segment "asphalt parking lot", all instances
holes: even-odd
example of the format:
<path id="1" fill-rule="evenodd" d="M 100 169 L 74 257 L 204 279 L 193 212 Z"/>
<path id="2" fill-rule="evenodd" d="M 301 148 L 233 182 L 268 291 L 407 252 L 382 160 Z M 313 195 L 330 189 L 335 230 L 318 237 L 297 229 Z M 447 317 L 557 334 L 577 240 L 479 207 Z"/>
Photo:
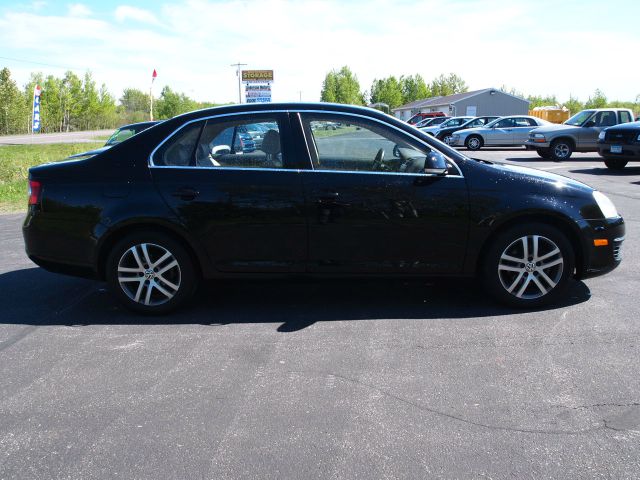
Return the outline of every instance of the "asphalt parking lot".
<path id="1" fill-rule="evenodd" d="M 208 284 L 192 306 L 172 316 L 150 319 L 133 315 L 118 306 L 100 283 L 52 274 L 36 267 L 24 256 L 19 214 L 0 216 L 0 478 L 260 478 L 366 478 L 639 478 L 640 463 L 640 308 L 635 297 L 640 290 L 640 162 L 616 173 L 607 170 L 596 154 L 578 154 L 566 163 L 553 163 L 525 150 L 492 150 L 476 152 L 478 158 L 500 159 L 573 177 L 600 189 L 611 197 L 627 222 L 623 265 L 608 276 L 573 283 L 565 303 L 542 311 L 516 311 L 494 304 L 474 281 L 396 282 L 386 281 L 317 282 L 284 281 Z"/>

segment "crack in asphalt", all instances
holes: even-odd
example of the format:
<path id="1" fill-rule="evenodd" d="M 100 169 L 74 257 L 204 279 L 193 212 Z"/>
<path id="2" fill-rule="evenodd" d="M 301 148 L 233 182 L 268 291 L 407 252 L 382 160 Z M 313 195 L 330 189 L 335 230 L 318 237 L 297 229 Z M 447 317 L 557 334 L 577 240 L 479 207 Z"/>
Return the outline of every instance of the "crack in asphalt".
<path id="1" fill-rule="evenodd" d="M 290 373 L 313 373 L 326 376 L 331 375 L 344 381 L 358 385 L 377 392 L 387 397 L 391 398 L 422 411 L 470 425 L 491 430 L 497 430 L 529 434 L 562 435 L 572 436 L 586 434 L 607 428 L 616 430 L 606 425 L 606 421 L 603 420 L 599 425 L 585 429 L 577 430 L 531 429 L 499 425 L 493 425 L 485 423 L 473 421 L 458 415 L 439 410 L 410 400 L 397 395 L 365 382 L 334 373 L 306 371 L 300 371 L 298 372 L 290 371 Z"/>

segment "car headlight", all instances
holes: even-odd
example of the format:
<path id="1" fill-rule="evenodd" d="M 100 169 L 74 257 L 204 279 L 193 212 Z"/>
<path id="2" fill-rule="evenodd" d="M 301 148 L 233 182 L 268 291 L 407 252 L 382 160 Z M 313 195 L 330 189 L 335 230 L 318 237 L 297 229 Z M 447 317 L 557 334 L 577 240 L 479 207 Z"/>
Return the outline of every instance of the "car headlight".
<path id="1" fill-rule="evenodd" d="M 612 201 L 604 194 L 598 191 L 594 191 L 593 196 L 604 217 L 607 218 L 614 218 L 619 216 L 616 208 Z"/>
<path id="2" fill-rule="evenodd" d="M 534 133 L 536 134 L 531 134 L 530 137 L 534 142 L 542 143 L 546 142 L 546 136 L 545 138 L 544 134 L 538 133 Z"/>
<path id="3" fill-rule="evenodd" d="M 603 141 L 604 141 L 605 137 L 606 134 L 604 130 L 603 130 L 599 133 L 598 138 L 598 140 Z"/>

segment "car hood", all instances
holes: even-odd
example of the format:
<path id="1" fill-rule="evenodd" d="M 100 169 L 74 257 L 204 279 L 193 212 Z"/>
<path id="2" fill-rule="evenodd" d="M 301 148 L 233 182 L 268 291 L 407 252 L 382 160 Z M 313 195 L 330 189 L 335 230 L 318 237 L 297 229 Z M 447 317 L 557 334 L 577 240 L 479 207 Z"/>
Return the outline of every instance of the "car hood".
<path id="1" fill-rule="evenodd" d="M 93 156 L 102 153 L 112 147 L 110 146 L 104 146 L 102 147 L 88 151 L 72 155 L 67 158 L 72 159 L 83 157 Z"/>
<path id="2" fill-rule="evenodd" d="M 530 182 L 533 184 L 546 184 L 560 190 L 574 189 L 585 193 L 590 194 L 595 190 L 592 187 L 568 177 L 549 172 L 527 167 L 517 165 L 502 163 L 492 163 L 490 167 L 513 178 L 514 176 L 525 182 Z"/>
<path id="3" fill-rule="evenodd" d="M 459 129 L 455 132 L 464 135 L 468 135 L 474 133 L 485 133 L 493 129 L 482 127 L 475 127 L 473 128 L 463 129 Z"/>
<path id="4" fill-rule="evenodd" d="M 548 133 L 554 133 L 562 131 L 570 131 L 581 128 L 576 126 L 560 124 L 553 125 L 548 125 L 536 128 L 531 131 L 533 133 L 539 133 L 543 134 Z"/>

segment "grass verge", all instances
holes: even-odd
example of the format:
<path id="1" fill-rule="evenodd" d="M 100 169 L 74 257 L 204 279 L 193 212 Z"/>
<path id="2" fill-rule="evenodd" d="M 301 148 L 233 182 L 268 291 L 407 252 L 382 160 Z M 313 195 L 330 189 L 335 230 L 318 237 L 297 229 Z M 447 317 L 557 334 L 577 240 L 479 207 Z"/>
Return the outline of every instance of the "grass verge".
<path id="1" fill-rule="evenodd" d="M 26 210 L 27 196 L 27 183 L 28 169 L 33 166 L 62 160 L 73 154 L 80 153 L 100 146 L 103 142 L 59 144 L 0 146 L 0 213 L 14 212 Z"/>

